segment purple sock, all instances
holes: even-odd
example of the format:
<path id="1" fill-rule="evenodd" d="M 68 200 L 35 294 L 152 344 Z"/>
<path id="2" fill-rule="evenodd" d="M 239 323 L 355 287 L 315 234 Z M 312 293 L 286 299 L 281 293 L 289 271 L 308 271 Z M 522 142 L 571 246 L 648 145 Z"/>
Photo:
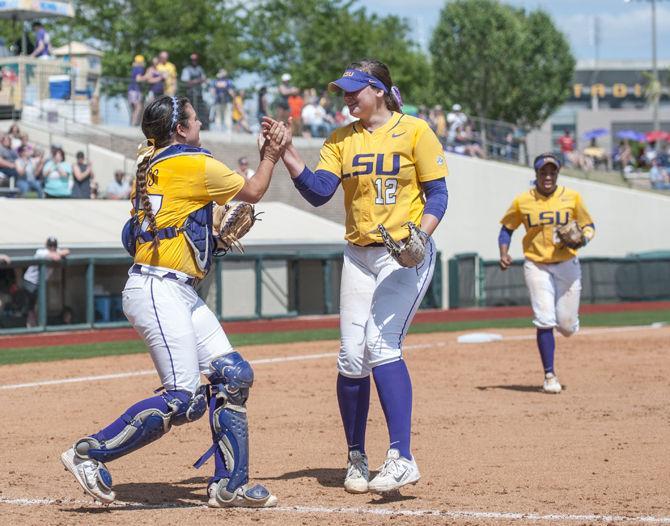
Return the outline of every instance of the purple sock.
<path id="1" fill-rule="evenodd" d="M 537 343 L 545 373 L 554 373 L 554 364 L 555 342 L 553 331 L 553 329 L 543 329 L 537 328 Z"/>
<path id="2" fill-rule="evenodd" d="M 157 409 L 164 413 L 170 412 L 170 408 L 165 401 L 162 396 L 155 396 L 141 401 L 128 408 L 126 412 L 109 425 L 95 434 L 91 436 L 100 442 L 104 442 L 116 436 L 134 419 L 136 415 L 145 410 L 152 408 Z"/>
<path id="3" fill-rule="evenodd" d="M 411 421 L 412 405 L 412 387 L 410 375 L 403 359 L 373 368 L 373 373 L 378 394 L 387 423 L 390 440 L 390 448 L 398 449 L 401 456 L 411 460 L 412 456 L 410 450 Z"/>
<path id="4" fill-rule="evenodd" d="M 368 412 L 369 408 L 370 388 L 370 377 L 360 378 L 352 378 L 346 377 L 340 374 L 337 379 L 337 394 L 340 411 L 348 447 L 349 451 L 357 450 L 365 454 L 365 436 Z"/>

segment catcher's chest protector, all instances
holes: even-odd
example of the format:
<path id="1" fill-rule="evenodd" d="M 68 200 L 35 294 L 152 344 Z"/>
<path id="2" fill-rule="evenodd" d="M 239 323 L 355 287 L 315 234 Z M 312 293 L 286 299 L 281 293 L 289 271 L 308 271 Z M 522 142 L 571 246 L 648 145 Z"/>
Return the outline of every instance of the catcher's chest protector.
<path id="1" fill-rule="evenodd" d="M 190 247 L 198 268 L 206 273 L 211 266 L 213 250 L 216 244 L 212 231 L 212 218 L 213 204 L 210 203 L 189 214 L 181 227 L 167 227 L 158 230 L 155 234 L 160 239 L 169 239 L 183 233 Z M 124 224 L 122 232 L 122 242 L 124 247 L 131 256 L 135 256 L 137 242 L 141 243 L 153 240 L 153 233 L 142 231 L 136 209 L 136 213 Z"/>

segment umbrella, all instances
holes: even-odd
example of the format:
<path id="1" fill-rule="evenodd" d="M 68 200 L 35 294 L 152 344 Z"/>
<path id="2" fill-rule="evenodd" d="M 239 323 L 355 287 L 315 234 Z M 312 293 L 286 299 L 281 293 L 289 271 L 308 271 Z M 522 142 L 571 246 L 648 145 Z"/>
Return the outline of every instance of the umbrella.
<path id="1" fill-rule="evenodd" d="M 74 9 L 69 1 L 52 1 L 18 0 L 0 0 L 0 18 L 25 21 L 51 17 L 74 17 Z"/>
<path id="2" fill-rule="evenodd" d="M 593 139 L 610 134 L 608 130 L 604 128 L 597 128 L 588 131 L 583 134 L 582 137 L 587 140 Z"/>
<path id="3" fill-rule="evenodd" d="M 70 18 L 74 18 L 74 9 L 69 1 L 41 0 L 0 0 L 0 19 L 6 19 L 23 22 L 45 18 L 65 17 Z M 26 49 L 26 28 L 24 27 L 22 42 L 22 48 L 24 54 Z"/>
<path id="4" fill-rule="evenodd" d="M 646 134 L 646 140 L 649 142 L 655 142 L 661 140 L 670 141 L 670 133 L 660 130 L 654 130 Z"/>
<path id="5" fill-rule="evenodd" d="M 622 139 L 626 139 L 635 141 L 640 142 L 647 141 L 646 136 L 644 133 L 633 130 L 622 130 L 616 133 L 616 137 Z"/>

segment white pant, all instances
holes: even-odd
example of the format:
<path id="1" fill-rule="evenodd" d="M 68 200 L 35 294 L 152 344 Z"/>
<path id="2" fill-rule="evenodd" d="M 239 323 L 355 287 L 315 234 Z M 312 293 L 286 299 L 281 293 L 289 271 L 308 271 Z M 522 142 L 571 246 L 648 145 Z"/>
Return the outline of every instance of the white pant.
<path id="1" fill-rule="evenodd" d="M 123 308 L 125 315 L 144 340 L 148 348 L 165 390 L 182 390 L 194 393 L 200 383 L 200 373 L 211 374 L 210 362 L 217 357 L 230 353 L 233 349 L 219 322 L 216 317 L 191 286 L 177 281 L 150 275 L 130 275 L 123 292 Z"/>
<path id="2" fill-rule="evenodd" d="M 355 378 L 368 377 L 373 367 L 397 360 L 401 357 L 401 346 L 412 320 L 431 281 L 435 265 L 436 255 L 435 246 L 431 238 L 426 247 L 426 258 L 417 268 L 403 268 L 389 255 L 384 247 L 361 247 L 350 244 L 345 247 L 340 296 L 340 317 L 341 345 L 337 364 L 339 372 L 345 376 Z"/>
<path id="3" fill-rule="evenodd" d="M 554 264 L 541 264 L 526 260 L 524 264 L 524 276 L 529 291 L 534 317 L 533 324 L 539 328 L 555 328 L 565 336 L 570 336 L 579 330 L 579 319 L 578 315 L 581 289 L 581 268 L 577 257 L 563 262 Z"/>

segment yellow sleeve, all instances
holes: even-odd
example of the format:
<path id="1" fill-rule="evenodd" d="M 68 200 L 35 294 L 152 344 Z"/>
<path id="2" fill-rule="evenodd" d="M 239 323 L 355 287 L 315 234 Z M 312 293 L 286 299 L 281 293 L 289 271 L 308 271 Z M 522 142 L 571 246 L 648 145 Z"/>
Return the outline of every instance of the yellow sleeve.
<path id="1" fill-rule="evenodd" d="M 595 230 L 593 221 L 587 209 L 584 204 L 580 194 L 577 194 L 575 201 L 575 219 L 580 227 L 583 229 L 583 235 L 589 239 L 589 240 L 593 238 L 595 234 Z"/>
<path id="2" fill-rule="evenodd" d="M 519 227 L 523 220 L 522 216 L 519 209 L 518 199 L 515 198 L 503 217 L 500 222 L 503 226 L 511 230 L 514 230 Z"/>
<path id="3" fill-rule="evenodd" d="M 448 173 L 445 157 L 444 150 L 437 137 L 431 129 L 427 127 L 419 132 L 418 138 L 413 150 L 414 162 L 417 175 L 419 181 L 424 182 L 447 177 Z"/>
<path id="4" fill-rule="evenodd" d="M 318 164 L 316 170 L 325 170 L 334 174 L 341 179 L 342 169 L 342 158 L 338 139 L 337 141 L 336 132 L 334 132 L 325 142 L 320 151 L 320 159 Z"/>
<path id="5" fill-rule="evenodd" d="M 226 165 L 208 156 L 205 160 L 205 188 L 209 197 L 218 204 L 223 205 L 235 197 L 244 185 L 246 180 L 240 175 L 226 166 Z"/>

